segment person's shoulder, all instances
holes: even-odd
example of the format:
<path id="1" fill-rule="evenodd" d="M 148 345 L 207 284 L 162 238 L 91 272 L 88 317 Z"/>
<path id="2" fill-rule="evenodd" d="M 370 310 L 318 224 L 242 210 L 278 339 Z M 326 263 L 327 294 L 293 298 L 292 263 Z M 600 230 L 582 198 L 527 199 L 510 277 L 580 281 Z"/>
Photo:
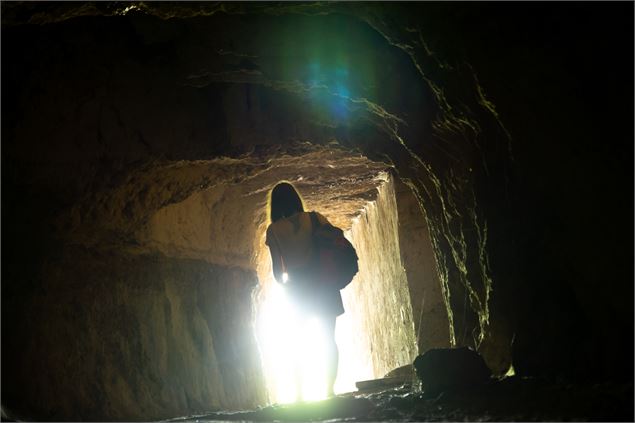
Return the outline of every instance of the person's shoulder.
<path id="1" fill-rule="evenodd" d="M 266 230 L 266 233 L 265 244 L 269 245 L 269 241 L 276 233 L 280 231 L 280 220 L 278 220 L 278 221 L 270 223 Z"/>
<path id="2" fill-rule="evenodd" d="M 325 216 L 324 217 L 321 213 L 314 211 L 316 212 L 312 212 L 316 215 L 318 222 L 322 224 L 326 224 L 330 225 L 331 224 Z"/>
<path id="3" fill-rule="evenodd" d="M 326 217 L 320 213 L 316 211 L 313 211 L 312 214 L 314 214 L 319 225 L 319 226 L 324 227 L 328 227 L 332 228 L 339 229 L 332 225 Z"/>

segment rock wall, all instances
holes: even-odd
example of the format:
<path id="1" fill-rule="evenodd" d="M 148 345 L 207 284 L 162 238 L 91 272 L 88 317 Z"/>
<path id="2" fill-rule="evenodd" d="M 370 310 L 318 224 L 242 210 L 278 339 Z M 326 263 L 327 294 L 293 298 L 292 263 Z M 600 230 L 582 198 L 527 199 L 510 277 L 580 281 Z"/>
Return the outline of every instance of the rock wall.
<path id="1" fill-rule="evenodd" d="M 150 217 L 146 223 L 137 233 L 137 241 L 147 249 L 160 252 L 169 257 L 197 259 L 226 266 L 236 266 L 251 270 L 254 253 L 253 246 L 258 216 L 264 213 L 257 208 L 263 204 L 264 193 L 253 199 L 244 199 L 244 188 L 222 184 L 212 188 L 194 193 L 183 201 L 171 204 L 160 209 Z"/>
<path id="2" fill-rule="evenodd" d="M 253 330 L 251 294 L 257 282 L 254 272 L 232 267 L 214 265 L 200 260 L 168 259 L 160 255 L 133 256 L 68 247 L 49 257 L 41 270 L 42 285 L 35 296 L 17 297 L 3 303 L 3 340 L 11 343 L 11 349 L 2 349 L 3 406 L 16 413 L 14 417 L 44 420 L 148 420 L 213 409 L 242 409 L 266 402 L 265 392 L 258 383 L 262 377 Z"/>
<path id="3" fill-rule="evenodd" d="M 454 329 L 447 316 L 453 312 L 447 306 L 445 299 L 447 294 L 442 291 L 443 287 L 440 281 L 435 257 L 430 238 L 426 220 L 422 208 L 409 188 L 398 179 L 395 179 L 395 191 L 398 216 L 398 232 L 401 257 L 407 277 L 418 349 L 420 355 L 433 348 L 447 348 L 454 345 Z"/>
<path id="4" fill-rule="evenodd" d="M 412 363 L 417 354 L 417 346 L 407 278 L 401 259 L 398 232 L 398 219 L 394 188 L 391 178 L 379 188 L 377 199 L 367 205 L 359 218 L 354 222 L 349 234 L 359 256 L 359 272 L 350 285 L 341 291 L 346 313 L 338 319 L 340 349 L 343 362 L 356 366 L 356 381 L 382 377 L 395 368 Z"/>

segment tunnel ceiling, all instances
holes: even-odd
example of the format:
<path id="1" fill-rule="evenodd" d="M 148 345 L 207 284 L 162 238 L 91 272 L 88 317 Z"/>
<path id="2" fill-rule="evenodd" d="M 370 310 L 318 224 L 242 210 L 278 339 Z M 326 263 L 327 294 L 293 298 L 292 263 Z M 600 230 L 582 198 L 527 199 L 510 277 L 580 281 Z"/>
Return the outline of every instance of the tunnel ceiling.
<path id="1" fill-rule="evenodd" d="M 234 196 L 236 203 L 224 205 L 240 217 L 235 225 L 248 225 L 254 220 L 264 221 L 267 194 L 278 181 L 285 180 L 293 182 L 303 195 L 307 208 L 321 212 L 335 225 L 345 230 L 350 228 L 353 220 L 369 202 L 376 199 L 378 186 L 386 181 L 391 167 L 384 163 L 371 161 L 359 153 L 344 150 L 337 146 L 321 146 L 304 143 L 285 150 L 233 158 L 226 157 L 208 160 L 170 162 L 147 165 L 128 174 L 125 180 L 112 190 L 105 190 L 90 196 L 74 205 L 71 212 L 60 217 L 57 222 L 59 234 L 85 245 L 118 246 L 123 239 L 137 245 L 138 233 L 158 209 L 184 201 L 194 193 L 226 187 L 237 192 Z"/>
<path id="2" fill-rule="evenodd" d="M 36 151 L 9 144 L 5 151 L 34 170 L 25 175 L 30 186 L 46 185 L 54 193 L 50 203 L 57 237 L 76 243 L 99 246 L 137 243 L 137 234 L 157 210 L 186 199 L 192 194 L 221 185 L 239 184 L 241 192 L 262 194 L 278 180 L 287 179 L 297 183 L 310 207 L 321 211 L 336 225 L 346 230 L 363 205 L 375 197 L 381 171 L 395 167 L 395 161 L 413 160 L 396 127 L 410 133 L 421 132 L 431 118 L 405 120 L 385 108 L 400 108 L 405 115 L 421 112 L 421 108 L 434 107 L 433 97 L 406 56 L 369 27 L 330 10 L 331 6 L 309 3 L 294 5 L 215 3 L 3 3 L 3 26 L 26 32 L 35 23 L 42 37 L 32 53 L 40 65 L 28 62 L 18 78 L 26 77 L 18 101 L 25 102 L 39 89 L 31 81 L 55 78 L 51 94 L 29 107 L 43 111 L 35 124 L 20 121 L 14 129 L 18 138 L 38 137 L 48 140 Z M 66 39 L 65 44 L 47 43 L 49 29 Z M 70 71 L 55 64 L 60 54 L 68 59 Z M 334 13 L 324 22 L 310 17 Z M 400 79 L 391 78 L 392 72 L 400 66 Z M 71 115 L 54 112 L 73 108 Z M 96 134 L 92 129 L 95 114 L 98 126 Z M 75 38 L 69 30 L 86 34 Z M 98 34 L 111 32 L 106 39 Z M 258 213 L 245 213 L 251 219 Z M 439 149 L 433 155 L 445 154 Z"/>
<path id="3" fill-rule="evenodd" d="M 219 13 L 241 14 L 246 13 L 255 13 L 272 15 L 293 14 L 320 15 L 337 12 L 344 13 L 376 15 L 382 9 L 377 7 L 355 6 L 344 4 L 332 4 L 321 2 L 282 3 L 278 2 L 128 2 L 84 2 L 80 3 L 66 2 L 30 2 L 16 1 L 3 4 L 2 9 L 2 25 L 34 24 L 39 25 L 59 22 L 78 17 L 93 16 L 121 16 L 131 13 L 138 12 L 158 17 L 162 19 L 189 18 L 200 16 L 209 16 Z"/>

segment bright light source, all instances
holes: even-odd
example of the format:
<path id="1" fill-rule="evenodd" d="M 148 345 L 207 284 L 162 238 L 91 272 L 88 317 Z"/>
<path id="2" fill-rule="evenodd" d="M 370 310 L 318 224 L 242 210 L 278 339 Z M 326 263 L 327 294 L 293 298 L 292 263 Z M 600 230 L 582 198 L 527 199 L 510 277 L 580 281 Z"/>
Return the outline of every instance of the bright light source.
<path id="1" fill-rule="evenodd" d="M 302 374 L 302 398 L 305 400 L 318 400 L 326 398 L 326 368 L 325 357 L 326 359 L 325 338 L 321 324 L 316 317 L 304 322 L 305 328 L 299 328 L 299 336 L 295 342 L 299 342 L 300 370 Z"/>
<path id="2" fill-rule="evenodd" d="M 515 376 L 515 370 L 513 364 L 510 364 L 510 366 L 506 374 L 505 373 L 505 377 L 510 377 Z"/>
<path id="3" fill-rule="evenodd" d="M 262 351 L 266 376 L 275 397 L 275 401 L 279 403 L 290 403 L 299 399 L 306 400 L 318 400 L 326 398 L 327 393 L 326 384 L 326 359 L 325 336 L 322 325 L 317 318 L 301 319 L 286 297 L 283 286 L 274 282 L 269 293 L 268 297 L 262 305 L 258 320 L 258 336 Z"/>
<path id="4" fill-rule="evenodd" d="M 288 281 L 289 277 L 288 278 L 288 273 L 284 272 L 282 275 L 283 283 L 286 283 Z"/>

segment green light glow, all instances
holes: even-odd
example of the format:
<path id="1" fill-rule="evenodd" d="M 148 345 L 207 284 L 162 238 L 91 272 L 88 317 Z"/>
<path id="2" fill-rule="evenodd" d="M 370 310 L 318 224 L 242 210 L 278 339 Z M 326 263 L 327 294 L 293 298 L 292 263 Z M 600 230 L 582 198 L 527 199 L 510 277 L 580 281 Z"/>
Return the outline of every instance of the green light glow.
<path id="1" fill-rule="evenodd" d="M 276 28 L 264 37 L 263 44 L 268 46 L 269 54 L 280 59 L 268 63 L 268 67 L 262 71 L 272 80 L 296 81 L 308 89 L 306 94 L 311 103 L 311 112 L 327 121 L 344 123 L 353 116 L 353 111 L 359 109 L 361 101 L 376 103 L 379 94 L 376 74 L 381 71 L 380 65 L 384 65 L 383 55 L 379 48 L 377 34 L 352 27 L 340 17 L 330 17 L 318 20 L 305 16 L 297 16 L 292 19 L 281 19 Z"/>

